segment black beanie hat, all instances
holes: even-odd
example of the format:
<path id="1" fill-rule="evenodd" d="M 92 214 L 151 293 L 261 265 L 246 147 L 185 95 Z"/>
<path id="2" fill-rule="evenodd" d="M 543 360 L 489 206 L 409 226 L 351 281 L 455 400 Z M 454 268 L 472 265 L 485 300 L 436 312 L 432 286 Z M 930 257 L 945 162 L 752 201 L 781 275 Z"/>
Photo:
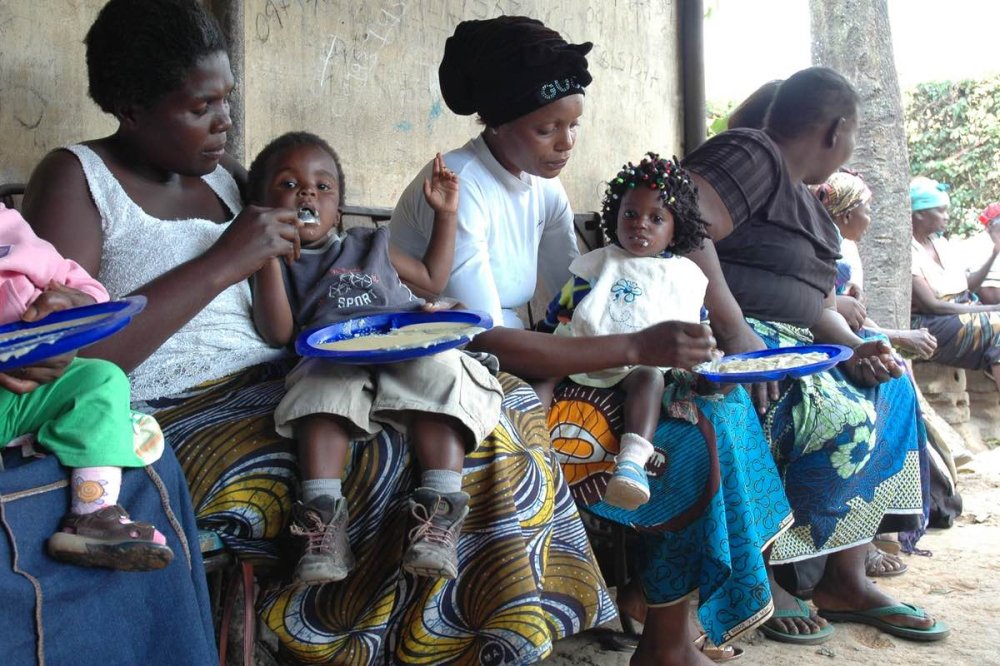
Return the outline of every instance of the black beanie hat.
<path id="1" fill-rule="evenodd" d="M 464 21 L 457 26 L 455 32 L 446 42 L 444 55 L 439 70 L 440 86 L 445 103 L 456 114 L 467 116 L 477 112 L 488 126 L 495 127 L 520 117 L 568 95 L 584 93 L 584 89 L 592 80 L 585 55 L 592 49 L 592 43 L 569 44 L 556 32 L 535 19 L 517 16 L 501 16 L 493 19 Z"/>

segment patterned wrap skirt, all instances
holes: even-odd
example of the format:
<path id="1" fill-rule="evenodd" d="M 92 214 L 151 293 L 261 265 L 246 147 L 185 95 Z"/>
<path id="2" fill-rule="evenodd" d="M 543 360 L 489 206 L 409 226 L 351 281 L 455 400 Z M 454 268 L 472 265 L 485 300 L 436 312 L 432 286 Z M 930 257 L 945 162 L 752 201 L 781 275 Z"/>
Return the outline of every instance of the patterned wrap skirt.
<path id="1" fill-rule="evenodd" d="M 589 512 L 605 519 L 638 529 L 641 546 L 640 578 L 647 601 L 655 607 L 677 603 L 698 592 L 700 622 L 714 643 L 722 644 L 765 621 L 774 611 L 762 552 L 791 524 L 791 512 L 756 413 L 744 389 L 737 388 L 725 396 L 691 397 L 693 421 L 663 417 L 652 440 L 656 452 L 647 467 L 651 488 L 651 501 L 631 512 L 601 502 L 619 445 L 618 437 L 623 427 L 623 394 L 611 389 L 590 388 L 564 383 L 558 391 L 548 420 L 553 442 L 574 497 Z"/>
<path id="2" fill-rule="evenodd" d="M 934 315 L 914 314 L 911 318 L 911 329 L 926 328 L 937 339 L 938 345 L 934 355 L 928 360 L 940 364 L 969 369 L 987 369 L 1000 361 L 1000 312 L 983 312 L 954 315 Z"/>
<path id="3" fill-rule="evenodd" d="M 780 399 L 771 405 L 764 419 L 764 430 L 779 468 L 795 518 L 794 526 L 775 542 L 770 561 L 776 564 L 797 561 L 863 544 L 872 539 L 887 516 L 911 516 L 918 522 L 923 513 L 919 451 L 926 443 L 926 432 L 918 412 L 915 392 L 909 379 L 904 376 L 872 388 L 858 388 L 837 368 L 781 383 Z M 806 329 L 748 318 L 748 322 L 769 348 L 812 345 L 812 334 Z"/>
<path id="4" fill-rule="evenodd" d="M 556 640 L 614 619 L 615 614 L 568 487 L 553 456 L 541 406 L 530 387 L 512 376 L 500 375 L 505 394 L 500 425 L 465 461 L 464 490 L 471 495 L 470 511 L 458 543 L 459 577 L 451 581 L 412 577 L 399 570 L 407 535 L 406 501 L 418 478 L 410 448 L 397 432 L 387 430 L 371 441 L 353 446 L 343 482 L 351 513 L 349 537 L 358 564 L 342 582 L 309 588 L 278 584 L 263 598 L 259 612 L 263 623 L 278 637 L 283 661 L 308 664 L 533 664 L 548 656 Z M 284 392 L 284 377 L 291 363 L 264 364 L 175 396 L 135 406 L 155 415 L 187 474 L 200 527 L 217 530 L 229 548 L 244 558 L 277 566 L 288 577 L 294 565 L 295 549 L 281 548 L 285 524 L 297 487 L 295 444 L 274 434 L 273 411 Z"/>

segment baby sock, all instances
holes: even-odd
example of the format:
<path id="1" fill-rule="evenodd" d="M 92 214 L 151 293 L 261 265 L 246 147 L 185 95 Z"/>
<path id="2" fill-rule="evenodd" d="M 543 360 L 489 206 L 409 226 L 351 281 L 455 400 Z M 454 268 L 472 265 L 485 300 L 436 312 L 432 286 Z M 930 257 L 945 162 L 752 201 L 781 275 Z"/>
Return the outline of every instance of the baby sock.
<path id="1" fill-rule="evenodd" d="M 444 494 L 460 492 L 462 488 L 462 473 L 445 469 L 424 470 L 421 477 L 421 487 L 428 488 L 440 494 Z"/>
<path id="2" fill-rule="evenodd" d="M 337 500 L 342 498 L 342 479 L 307 479 L 302 481 L 301 486 L 302 502 L 308 504 L 320 496 L 330 496 Z"/>
<path id="3" fill-rule="evenodd" d="M 92 513 L 100 509 L 117 504 L 121 486 L 121 467 L 102 466 L 75 468 L 71 474 L 71 513 L 81 515 Z"/>
<path id="4" fill-rule="evenodd" d="M 620 453 L 615 457 L 616 463 L 628 461 L 633 462 L 641 467 L 645 466 L 647 462 L 654 452 L 654 448 L 652 444 L 644 438 L 634 433 L 626 433 L 622 435 L 620 442 Z"/>

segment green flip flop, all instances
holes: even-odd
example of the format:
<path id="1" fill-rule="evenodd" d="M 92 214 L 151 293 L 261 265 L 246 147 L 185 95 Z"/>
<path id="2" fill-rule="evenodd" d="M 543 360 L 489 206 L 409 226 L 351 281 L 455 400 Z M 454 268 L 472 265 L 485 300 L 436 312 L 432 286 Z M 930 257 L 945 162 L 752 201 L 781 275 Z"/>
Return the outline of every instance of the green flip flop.
<path id="1" fill-rule="evenodd" d="M 828 625 L 815 633 L 805 634 L 792 634 L 769 626 L 765 623 L 758 628 L 767 638 L 780 642 L 802 645 L 814 645 L 826 642 L 832 637 L 835 631 L 834 626 Z M 807 604 L 800 599 L 795 599 L 799 608 L 792 610 L 775 610 L 771 619 L 780 618 L 799 618 L 808 619 L 810 615 L 810 610 Z"/>
<path id="2" fill-rule="evenodd" d="M 880 607 L 864 611 L 836 611 L 818 610 L 819 615 L 832 622 L 851 622 L 865 624 L 875 627 L 888 634 L 907 639 L 926 642 L 942 640 L 950 634 L 950 629 L 944 622 L 936 621 L 930 628 L 922 629 L 903 626 L 889 622 L 883 618 L 887 616 L 897 615 L 920 618 L 927 618 L 925 610 L 906 603 L 898 605 Z"/>

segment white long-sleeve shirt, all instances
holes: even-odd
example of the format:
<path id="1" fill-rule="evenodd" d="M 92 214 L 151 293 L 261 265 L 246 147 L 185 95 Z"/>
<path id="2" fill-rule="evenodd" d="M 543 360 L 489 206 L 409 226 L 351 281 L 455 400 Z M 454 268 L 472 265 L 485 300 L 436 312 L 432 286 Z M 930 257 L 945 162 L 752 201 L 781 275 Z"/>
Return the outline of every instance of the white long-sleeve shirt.
<path id="1" fill-rule="evenodd" d="M 509 172 L 497 161 L 480 135 L 463 146 L 444 155 L 445 164 L 460 178 L 460 199 L 454 264 L 444 295 L 457 299 L 470 308 L 490 313 L 496 326 L 524 327 L 513 310 L 531 301 L 539 275 L 546 294 L 554 294 L 569 277 L 569 265 L 578 255 L 572 212 L 566 193 L 558 179 L 546 179 L 524 173 L 519 178 Z M 391 218 L 391 243 L 399 249 L 415 257 L 422 257 L 427 248 L 435 215 L 423 197 L 422 182 L 430 175 L 432 164 L 428 164 L 402 193 Z"/>

